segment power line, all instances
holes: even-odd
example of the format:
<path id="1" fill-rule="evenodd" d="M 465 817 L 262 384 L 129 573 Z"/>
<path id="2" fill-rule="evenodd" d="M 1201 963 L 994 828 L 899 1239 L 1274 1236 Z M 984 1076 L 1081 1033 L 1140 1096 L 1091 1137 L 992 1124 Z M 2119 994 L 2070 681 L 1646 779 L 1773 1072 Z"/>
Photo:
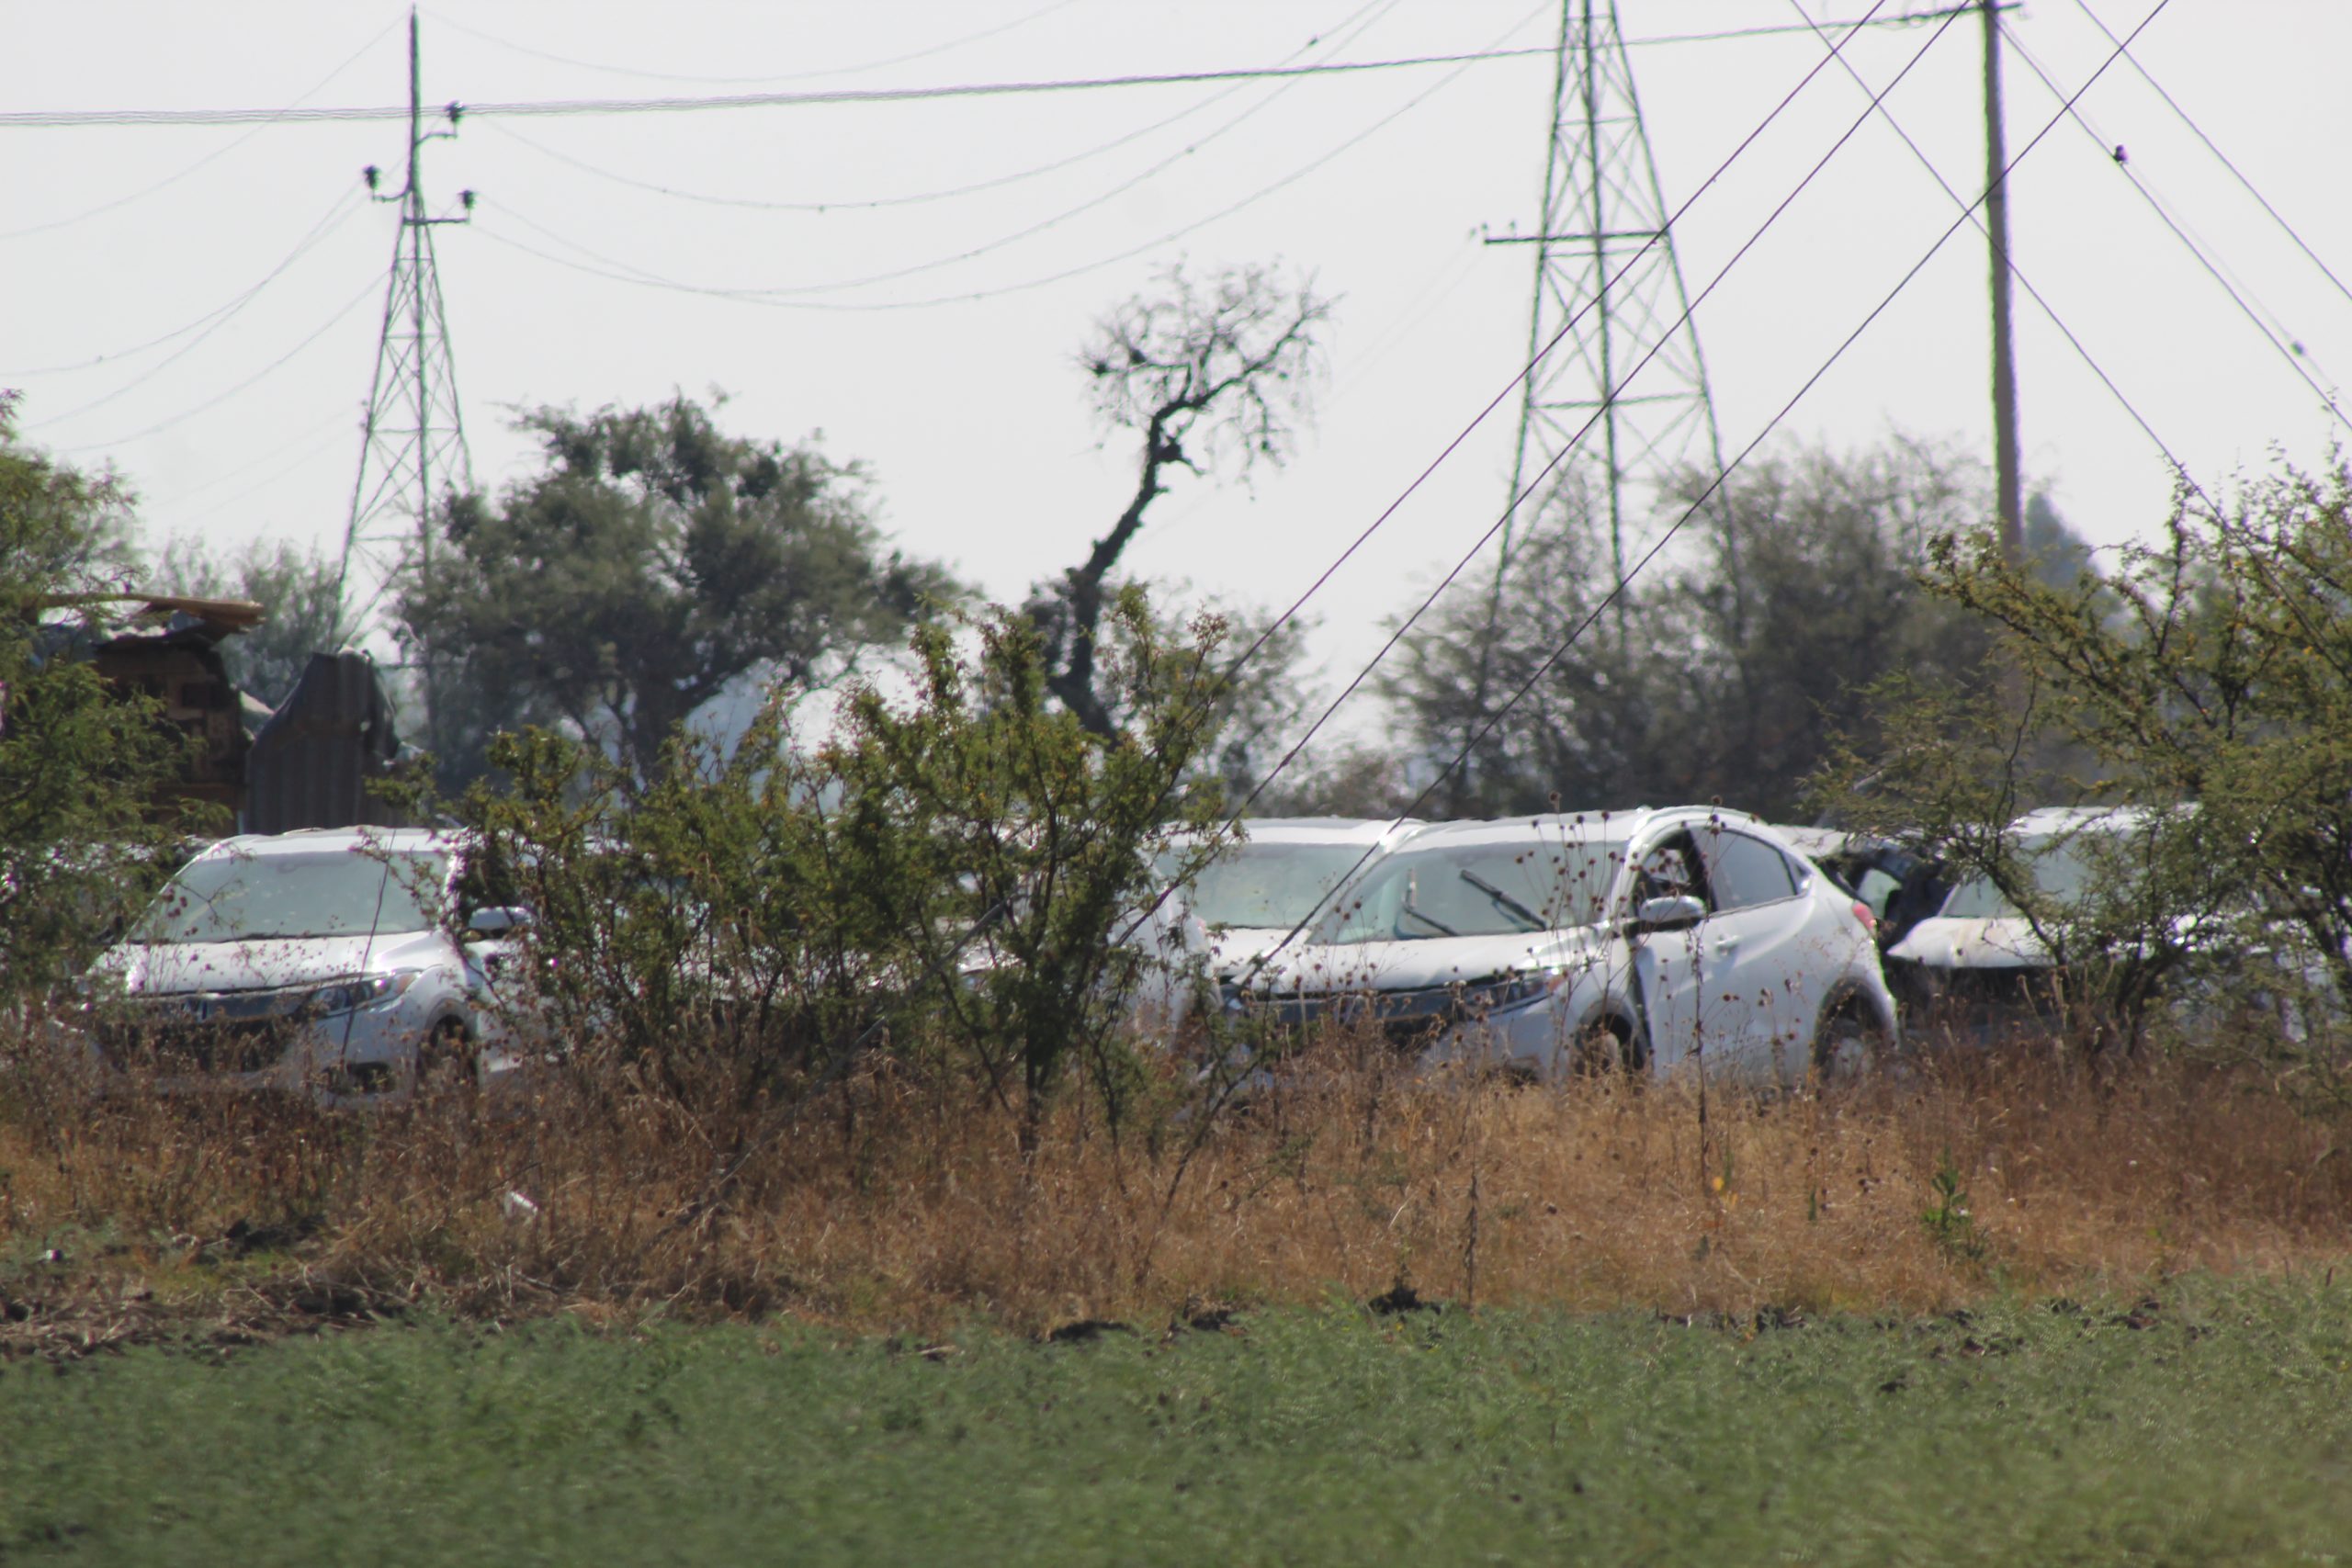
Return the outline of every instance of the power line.
<path id="1" fill-rule="evenodd" d="M 2019 266 L 2012 254 L 2005 258 L 2012 276 L 2125 412 L 2156 447 L 2175 474 L 2212 504 L 2180 458 Z M 1877 114 L 1912 152 L 1915 158 L 1969 221 L 1982 231 L 1985 224 L 1973 205 L 1949 183 L 1925 152 L 1878 96 L 1873 101 Z M 1840 56 L 1840 62 L 1859 87 L 1868 96 L 1873 91 L 1859 72 Z M 1791 6 L 1802 14 L 1802 0 L 1790 0 Z"/>
<path id="2" fill-rule="evenodd" d="M 1379 664 L 1398 644 L 1419 620 L 1456 581 L 1459 577 L 1509 524 L 1519 509 L 1532 496 L 1540 492 L 1552 475 L 1581 445 L 1585 439 L 1605 416 L 1609 407 L 1623 395 L 1623 389 L 1630 384 L 1663 352 L 1672 338 L 1671 332 L 1662 334 L 1637 363 L 1612 387 L 1604 389 L 1600 403 L 1585 422 L 1550 457 L 1535 476 L 1511 495 L 1501 515 L 1487 528 L 1426 596 L 1392 631 L 1389 637 L 1358 674 L 1340 693 L 1259 784 L 1244 805 L 1245 813 L 1250 802 L 1257 798 L 1288 762 L 1295 759 L 1317 731 L 1370 677 Z M 1870 111 L 1867 107 L 1814 164 L 1724 264 L 1701 290 L 1688 300 L 1672 330 L 1678 331 L 1690 321 L 1699 306 L 1704 302 L 1764 237 L 1778 220 L 1803 194 L 1869 120 Z M 1583 316 L 1594 310 L 1597 302 L 1624 274 L 1640 262 L 1639 254 L 1622 265 L 1618 274 L 1595 293 L 1595 298 L 1558 330 L 1538 353 L 1532 355 L 1527 367 L 1501 396 L 1508 397 L 1510 391 L 1532 379 L 1538 365 L 1575 331 Z M 1874 104 L 1902 82 L 1934 46 L 1964 10 L 1956 8 L 1905 64 L 1903 68 L 1887 86 L 1872 96 Z M 1695 195 L 1670 215 L 1658 231 L 1661 234 L 1681 220 L 1696 198 Z M 1603 601 L 1603 607 L 1618 599 L 1624 584 L 1630 581 L 1634 573 L 1629 571 L 1621 579 L 1618 589 Z M 1826 57 L 1798 85 L 1800 92 L 1828 62 Z M 1669 537 L 1681 526 L 1679 520 L 1668 532 L 1665 537 Z M 1640 558 L 1645 562 L 1657 553 L 1654 547 Z M 1654 236 L 1645 246 L 1645 250 L 1658 243 Z M 1462 757 L 1468 756 L 1471 745 L 1466 743 Z M 1442 780 L 1454 763 L 1438 776 Z M 1490 404 L 1480 417 L 1492 411 L 1495 404 Z M 1765 128 L 1760 125 L 1750 140 Z M 1838 49 L 1832 48 L 1831 57 L 1836 57 Z M 1318 589 L 1328 574 L 1315 585 Z M 1482 730 L 1476 739 L 1482 739 L 1486 732 Z M 1781 107 L 1785 107 L 1789 99 L 1783 99 Z M 1769 126 L 1770 119 L 1769 116 L 1764 125 Z M 1702 185 L 1701 192 L 1708 187 Z"/>
<path id="3" fill-rule="evenodd" d="M 1018 29 L 1075 4 L 1077 0 L 1052 0 L 1046 5 L 1011 21 L 910 52 L 861 63 L 789 73 L 749 76 L 711 76 L 605 65 L 538 50 L 469 27 L 437 11 L 429 12 L 437 22 L 461 33 L 529 57 L 601 73 L 648 80 L 717 85 L 742 85 L 820 79 L 828 76 L 847 75 L 909 63 L 944 53 Z"/>
<path id="4" fill-rule="evenodd" d="M 2264 314 L 2210 254 L 2182 226 L 2126 160 L 2113 159 L 2129 183 L 2189 254 L 2223 290 L 2269 346 L 2307 386 L 2339 423 L 2352 429 L 2352 422 L 2303 362 L 2308 353 L 2281 340 L 2281 333 L 2291 339 L 2295 335 L 2281 329 L 2276 332 L 2261 319 Z M 2060 118 L 2070 118 L 2105 152 L 2109 145 L 2106 136 L 2088 122 L 2030 52 L 2011 35 L 2008 41 L 2050 92 L 2064 100 Z"/>
<path id="5" fill-rule="evenodd" d="M 896 281 L 972 261 L 1055 229 L 1112 203 L 1224 136 L 1297 86 L 1301 78 L 1290 78 L 1250 107 L 1178 150 L 1118 184 L 1061 211 L 973 247 L 861 277 L 756 290 L 770 295 L 835 293 Z M 1506 38 L 1520 30 L 1544 6 L 1541 5 L 1498 37 Z M 1437 84 L 1440 89 L 1459 75 L 1458 70 Z"/>
<path id="6" fill-rule="evenodd" d="M 235 469 L 173 497 L 175 527 L 204 522 L 273 487 L 315 459 L 344 434 L 341 427 L 357 423 L 350 410 L 338 410 L 326 421 L 309 428 L 302 435 Z M 189 513 L 180 506 L 188 497 L 292 451 L 299 446 L 302 448 L 291 459 L 272 469 L 268 474 Z"/>
<path id="7" fill-rule="evenodd" d="M 1452 65 L 1460 66 L 1552 53 L 1549 49 L 1506 49 L 1368 61 L 1148 73 L 902 87 L 644 98 L 588 98 L 453 104 L 447 107 L 466 117 L 553 117 L 865 105 L 1005 97 L 1306 76 L 1327 76 Z M 108 126 L 212 126 L 263 122 L 405 120 L 406 107 L 373 107 L 298 109 L 16 111 L 0 114 L 0 129 Z"/>
<path id="8" fill-rule="evenodd" d="M 305 444 L 315 446 L 318 438 L 332 426 L 352 417 L 348 410 L 336 410 L 277 445 L 235 467 L 176 491 L 172 500 L 175 504 L 239 478 Z M 227 499 L 232 502 L 273 481 L 280 475 L 274 474 L 269 478 Z"/>
<path id="9" fill-rule="evenodd" d="M 778 298 L 767 290 L 713 288 L 670 279 L 602 255 L 521 216 L 502 203 L 498 215 L 514 218 L 542 234 L 602 264 L 592 265 L 550 254 L 500 232 L 494 226 L 478 226 L 486 238 L 537 258 L 608 280 L 776 309 L 836 311 L 882 311 L 973 303 L 1053 286 L 1155 250 L 1229 216 L 1301 180 L 1361 144 L 1457 80 L 1468 67 L 1464 64 L 1429 88 L 1306 164 L 1206 215 L 1118 253 L 1014 284 L 908 300 L 878 301 L 809 300 Z"/>
<path id="10" fill-rule="evenodd" d="M 2293 343 L 2296 355 L 2312 358 L 2296 333 L 2220 255 L 2219 250 L 2179 214 L 2142 171 L 2126 167 L 2126 171 L 2136 190 L 2183 243 L 2210 260 L 2210 269 L 2226 275 L 2227 284 L 2244 293 L 2245 301 L 2279 338 Z M 2053 80 L 2052 73 L 2012 35 L 2005 35 L 2015 51 L 2048 86 Z M 2074 118 L 2105 153 L 2109 148 L 2105 132 L 2079 113 Z"/>
<path id="11" fill-rule="evenodd" d="M 356 308 L 376 292 L 378 286 L 373 279 L 336 310 L 334 314 L 285 353 L 240 383 L 208 397 L 205 401 L 143 428 L 107 441 L 89 443 L 62 449 L 68 455 L 80 455 L 122 446 L 216 409 L 284 367 L 349 316 Z"/>
<path id="12" fill-rule="evenodd" d="M 1981 196 L 1944 230 L 1922 255 L 1771 417 L 1744 448 L 1726 464 L 1652 546 L 1518 687 L 1493 716 L 1463 746 L 1396 819 L 1400 823 L 1419 811 L 1454 768 L 1461 766 L 1597 621 L 1623 595 L 1631 583 L 1666 548 L 1692 516 L 1698 513 L 1730 478 L 1777 428 L 1862 335 L 1911 284 L 1983 204 Z M 2000 171 L 2004 180 L 2039 146 L 2072 106 L 2109 68 L 2121 51 L 2120 44 L 2066 104 Z M 1345 698 L 1343 693 L 1268 773 L 1232 818 L 1235 822 L 1247 814 L 1249 805 L 1294 758 Z M 1253 963 L 1253 971 L 1259 969 L 1302 933 L 1322 908 L 1318 907 Z M 2160 15 L 2171 0 L 2160 0 L 2131 35 L 2134 39 Z M 1368 849 L 1345 875 L 1333 882 L 1334 890 L 1351 880 L 1376 850 Z M 1396 640 L 1394 637 L 1348 689 L 1351 693 L 1369 674 Z M 1483 537 L 1448 576 L 1456 575 L 1483 550 L 1486 541 Z M 1882 102 L 1892 85 L 1872 95 L 1872 108 Z M 1931 48 L 1937 38 L 1931 37 L 1927 47 Z M 1872 110 L 1865 108 L 1864 120 Z"/>
<path id="13" fill-rule="evenodd" d="M 1045 95 L 1303 76 L 1328 76 L 1543 57 L 1555 53 L 1549 47 L 1526 47 L 1297 66 L 1272 66 L 901 87 L 628 98 L 583 98 L 482 102 L 447 106 L 465 116 L 553 117 L 881 104 Z M 92 126 L 215 126 L 251 123 L 387 121 L 407 118 L 404 106 L 324 108 L 153 110 L 138 109 L 13 111 L 0 114 L 0 129 Z M 1954 7 L 1834 26 L 1909 25 L 1951 16 Z M 1668 35 L 1627 42 L 1651 44 L 1716 41 L 1756 32 Z"/>
<path id="14" fill-rule="evenodd" d="M 1829 20 L 1802 24 L 1772 24 L 1721 30 L 1622 39 L 1623 45 L 1630 48 L 1726 41 L 1810 32 L 1817 28 L 1845 32 L 1864 27 L 1889 28 L 1914 27 L 1976 9 L 1973 6 L 1962 5 L 1873 19 Z M 2003 4 L 1996 8 L 2007 11 L 2018 8 L 2016 4 Z"/>
<path id="15" fill-rule="evenodd" d="M 8 241 L 67 227 L 136 202 L 172 186 L 240 147 L 276 121 L 265 119 L 251 130 L 154 183 L 63 218 L 55 219 L 0 233 L 0 241 Z M 321 91 L 382 40 L 398 22 L 388 24 L 340 64 L 285 107 L 288 111 Z"/>
<path id="16" fill-rule="evenodd" d="M 2126 50 L 2123 58 L 2252 197 L 2347 301 L 2352 301 L 2352 291 L 2226 154 L 2219 148 L 2196 121 L 2151 74 L 2134 54 Z M 2083 0 L 2075 2 L 2111 45 L 2118 42 L 2113 34 Z"/>
<path id="17" fill-rule="evenodd" d="M 1200 113 L 1247 86 L 1238 81 L 1177 112 L 1094 147 L 1022 170 L 962 186 L 886 197 L 829 201 L 782 201 L 718 196 L 639 179 L 563 152 L 507 126 L 492 123 L 493 131 L 558 163 L 627 187 L 699 204 L 753 210 L 822 214 L 884 209 L 953 199 L 1002 188 L 1084 163 L 1130 144 Z M 1284 64 L 1313 49 L 1325 37 L 1352 31 L 1351 37 L 1361 37 L 1356 22 L 1378 5 L 1384 17 L 1400 0 L 1372 0 L 1339 23 L 1320 32 L 1283 61 Z"/>
<path id="18" fill-rule="evenodd" d="M 325 215 L 278 265 L 234 299 L 198 321 L 131 351 L 114 356 L 115 361 L 140 353 L 201 327 L 195 337 L 152 367 L 145 369 L 109 391 L 61 413 L 44 418 L 42 425 L 62 423 L 107 404 L 136 389 L 151 384 L 153 378 L 194 351 L 230 321 L 307 253 L 347 223 L 358 209 L 346 197 L 339 197 Z M 111 363 L 103 359 L 87 364 Z"/>

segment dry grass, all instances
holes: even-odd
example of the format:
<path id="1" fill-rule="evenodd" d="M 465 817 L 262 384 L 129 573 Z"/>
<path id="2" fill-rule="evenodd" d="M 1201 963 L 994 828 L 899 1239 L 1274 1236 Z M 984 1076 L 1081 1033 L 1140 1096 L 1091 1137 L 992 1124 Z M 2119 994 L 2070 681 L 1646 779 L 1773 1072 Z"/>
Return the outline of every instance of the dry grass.
<path id="1" fill-rule="evenodd" d="M 1412 1080 L 1339 1041 L 1238 1113 L 1113 1135 L 1082 1100 L 1065 1104 L 1034 1160 L 1017 1154 L 1015 1118 L 970 1096 L 876 1077 L 790 1117 L 706 1114 L 565 1086 L 502 1108 L 457 1098 L 363 1117 L 255 1101 L 75 1098 L 18 1072 L 0 1111 L 0 1278 L 23 1301 L 35 1277 L 70 1278 L 82 1294 L 217 1309 L 234 1292 L 334 1287 L 499 1316 L 544 1310 L 791 1313 L 861 1328 L 933 1329 L 976 1314 L 1029 1331 L 1087 1318 L 1148 1319 L 1212 1305 L 1371 1296 L 1404 1280 L 1424 1297 L 1688 1313 L 1782 1307 L 1930 1310 L 1998 1289 L 2075 1292 L 2130 1286 L 2172 1270 L 2267 1270 L 2335 1259 L 2352 1249 L 2352 1173 L 2330 1123 L 2307 1118 L 2247 1071 L 2158 1059 L 2091 1070 L 2037 1045 L 1939 1057 L 1894 1080 L 1823 1096 L 1747 1097 L 1690 1085 L 1541 1090 Z M 1966 1190 L 1966 1214 L 1929 1226 L 1939 1170 Z M 65 1235 L 84 1255 L 45 1274 L 26 1260 Z"/>

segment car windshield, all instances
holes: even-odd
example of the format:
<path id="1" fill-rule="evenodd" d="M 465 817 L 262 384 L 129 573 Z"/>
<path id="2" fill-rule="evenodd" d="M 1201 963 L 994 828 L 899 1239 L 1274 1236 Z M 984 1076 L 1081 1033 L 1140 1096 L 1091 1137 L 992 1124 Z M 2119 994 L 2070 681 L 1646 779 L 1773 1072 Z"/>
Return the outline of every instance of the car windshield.
<path id="1" fill-rule="evenodd" d="M 426 902 L 437 903 L 447 873 L 447 858 L 436 854 L 361 852 L 345 850 L 308 853 L 220 856 L 197 860 L 174 877 L 129 937 L 139 943 L 192 943 L 415 932 L 435 923 Z"/>
<path id="2" fill-rule="evenodd" d="M 1237 929 L 1294 927 L 1307 917 L 1366 857 L 1367 845 L 1243 841 L 1224 852 L 1199 870 L 1187 887 L 1192 912 L 1211 926 Z"/>
<path id="3" fill-rule="evenodd" d="M 1502 935 L 1580 926 L 1600 920 L 1625 850 L 1622 841 L 1534 840 L 1524 843 L 1438 846 L 1399 852 L 1378 862 L 1318 925 L 1316 941 L 1340 943 Z"/>
<path id="4" fill-rule="evenodd" d="M 2062 904 L 2078 898 L 2086 885 L 2089 868 L 2075 839 L 2057 843 L 2044 837 L 2024 844 L 2038 891 L 2048 899 Z M 1975 877 L 1957 886 L 1947 899 L 1939 914 L 1948 919 L 1991 919 L 2021 918 L 2022 911 L 1987 877 Z"/>

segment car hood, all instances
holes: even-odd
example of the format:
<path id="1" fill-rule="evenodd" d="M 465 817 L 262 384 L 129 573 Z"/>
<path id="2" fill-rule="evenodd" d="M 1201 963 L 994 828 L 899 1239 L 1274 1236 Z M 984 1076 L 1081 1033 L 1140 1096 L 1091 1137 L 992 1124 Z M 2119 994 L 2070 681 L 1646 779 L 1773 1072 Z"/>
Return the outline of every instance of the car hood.
<path id="1" fill-rule="evenodd" d="M 2013 969 L 2047 967 L 2051 962 L 2047 947 L 2025 918 L 1968 919 L 1936 917 L 1920 921 L 1886 953 L 1889 958 L 1944 969 Z"/>
<path id="2" fill-rule="evenodd" d="M 1252 979 L 1250 989 L 1267 993 L 1419 989 L 1484 979 L 1505 974 L 1555 969 L 1584 960 L 1596 953 L 1603 933 L 1594 927 L 1571 931 L 1350 944 L 1308 945 L 1286 950 Z"/>
<path id="3" fill-rule="evenodd" d="M 1291 933 L 1291 928 L 1253 928 L 1227 927 L 1208 929 L 1207 946 L 1211 971 L 1221 976 L 1238 976 L 1252 964 L 1274 952 Z"/>
<path id="4" fill-rule="evenodd" d="M 394 935 L 364 935 L 176 944 L 120 944 L 105 952 L 92 967 L 95 976 L 118 976 L 128 993 L 154 995 L 270 989 L 325 982 L 363 973 L 424 967 L 449 961 L 451 943 L 443 932 L 429 931 Z"/>

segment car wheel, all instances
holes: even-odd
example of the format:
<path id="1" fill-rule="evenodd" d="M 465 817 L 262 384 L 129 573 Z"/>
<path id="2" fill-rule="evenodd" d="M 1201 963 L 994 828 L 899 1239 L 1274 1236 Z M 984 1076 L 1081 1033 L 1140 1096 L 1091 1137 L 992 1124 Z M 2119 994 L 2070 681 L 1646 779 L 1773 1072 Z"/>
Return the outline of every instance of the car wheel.
<path id="1" fill-rule="evenodd" d="M 1614 1081 L 1637 1078 L 1644 1065 L 1642 1052 L 1634 1042 L 1631 1029 L 1623 1020 L 1612 1018 L 1593 1021 L 1579 1031 L 1572 1044 L 1569 1058 L 1572 1075 L 1579 1078 L 1600 1081 Z"/>
<path id="2" fill-rule="evenodd" d="M 1853 1082 L 1885 1066 L 1892 1053 L 1888 1032 L 1862 997 L 1850 995 L 1835 1000 L 1817 1027 L 1811 1053 L 1812 1078 L 1820 1086 Z"/>
<path id="3" fill-rule="evenodd" d="M 476 1082 L 478 1052 L 461 1019 L 452 1016 L 438 1021 L 431 1029 L 420 1048 L 417 1063 L 417 1082 L 420 1089 L 471 1087 Z"/>

